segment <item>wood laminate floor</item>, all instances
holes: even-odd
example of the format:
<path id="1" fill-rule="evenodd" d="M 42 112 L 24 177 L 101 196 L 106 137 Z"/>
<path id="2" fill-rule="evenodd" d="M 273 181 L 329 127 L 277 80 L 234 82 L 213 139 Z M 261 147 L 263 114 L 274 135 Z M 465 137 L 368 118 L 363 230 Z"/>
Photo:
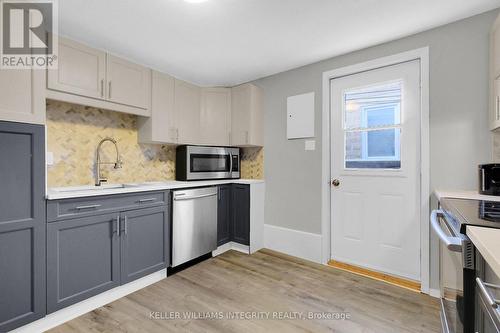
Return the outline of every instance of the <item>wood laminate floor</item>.
<path id="1" fill-rule="evenodd" d="M 189 268 L 157 283 L 84 315 L 51 330 L 52 333 L 69 332 L 281 332 L 344 332 L 348 333 L 365 332 L 397 333 L 410 332 L 440 332 L 439 305 L 438 300 L 431 297 L 330 267 L 316 264 L 267 250 L 262 250 L 252 255 L 244 255 L 233 250 Z M 311 313 L 320 316 L 349 316 L 343 320 L 329 318 L 303 319 Z M 211 317 L 213 319 L 171 319 L 177 316 L 191 315 Z M 261 318 L 219 320 L 231 314 L 235 316 L 261 316 Z M 151 319 L 151 312 L 157 312 L 157 319 Z M 289 317 L 281 319 L 271 317 L 280 315 Z"/>

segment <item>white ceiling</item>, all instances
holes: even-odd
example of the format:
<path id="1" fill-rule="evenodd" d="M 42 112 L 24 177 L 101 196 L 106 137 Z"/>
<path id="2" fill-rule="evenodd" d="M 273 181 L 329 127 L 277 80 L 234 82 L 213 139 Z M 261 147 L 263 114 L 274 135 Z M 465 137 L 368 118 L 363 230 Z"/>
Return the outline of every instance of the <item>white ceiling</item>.
<path id="1" fill-rule="evenodd" d="M 408 35 L 489 10 L 500 6 L 500 0 L 208 0 L 202 3 L 190 3 L 180 0 L 61 0 L 59 4 L 59 29 L 61 34 L 88 44 L 126 57 L 134 61 L 171 74 L 176 77 L 205 86 L 229 86 L 245 82 Z"/>

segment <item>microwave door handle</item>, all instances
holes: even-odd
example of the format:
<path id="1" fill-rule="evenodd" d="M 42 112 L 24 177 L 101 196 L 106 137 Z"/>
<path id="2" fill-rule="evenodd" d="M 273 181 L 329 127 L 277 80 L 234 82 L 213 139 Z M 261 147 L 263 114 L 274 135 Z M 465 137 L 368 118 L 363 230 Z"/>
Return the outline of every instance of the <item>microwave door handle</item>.
<path id="1" fill-rule="evenodd" d="M 458 252 L 462 252 L 462 243 L 460 237 L 451 237 L 446 234 L 441 227 L 437 217 L 442 216 L 445 220 L 446 218 L 442 210 L 433 210 L 430 217 L 430 222 L 433 229 L 437 235 L 450 251 Z"/>
<path id="2" fill-rule="evenodd" d="M 229 177 L 232 178 L 233 166 L 232 154 L 230 153 L 227 155 L 229 156 L 230 164 Z"/>

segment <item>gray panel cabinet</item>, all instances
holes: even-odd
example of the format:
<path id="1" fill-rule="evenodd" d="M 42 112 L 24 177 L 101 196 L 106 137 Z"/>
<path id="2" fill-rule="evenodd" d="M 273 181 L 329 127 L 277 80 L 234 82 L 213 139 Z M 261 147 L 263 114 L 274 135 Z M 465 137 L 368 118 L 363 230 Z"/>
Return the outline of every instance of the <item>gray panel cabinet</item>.
<path id="1" fill-rule="evenodd" d="M 250 189 L 249 185 L 233 184 L 232 187 L 232 198 L 231 202 L 232 212 L 232 240 L 238 243 L 246 245 L 250 245 Z"/>
<path id="2" fill-rule="evenodd" d="M 49 223 L 47 231 L 47 251 L 48 255 L 47 266 L 47 312 L 50 313 L 120 285 L 120 247 L 118 231 L 119 214 L 107 214 L 93 217 L 88 217 L 59 222 Z"/>
<path id="3" fill-rule="evenodd" d="M 250 245 L 250 186 L 242 184 L 234 184 L 230 185 L 219 185 L 218 215 L 218 247 L 230 241 L 233 241 L 245 245 Z"/>
<path id="4" fill-rule="evenodd" d="M 44 142 L 45 138 L 43 126 L 8 122 L 0 122 L 0 181 L 0 247 L 0 332 L 8 331 L 45 316 L 45 302 L 45 209 L 44 188 L 45 184 L 44 163 Z"/>
<path id="5" fill-rule="evenodd" d="M 220 246 L 230 241 L 231 241 L 231 185 L 230 184 L 226 185 L 222 185 L 218 186 L 218 225 L 217 240 L 218 246 Z"/>
<path id="6" fill-rule="evenodd" d="M 48 215 L 47 232 L 47 312 L 51 313 L 58 310 L 167 267 L 170 259 L 170 219 L 168 205 L 169 191 L 158 191 L 131 194 L 48 201 L 47 206 Z"/>
<path id="7" fill-rule="evenodd" d="M 156 207 L 154 208 L 144 209 L 127 212 L 121 214 L 121 280 L 122 284 L 126 283 L 155 272 L 169 266 L 170 257 L 170 253 L 167 239 L 170 239 L 169 220 L 168 216 L 169 212 L 165 207 Z"/>

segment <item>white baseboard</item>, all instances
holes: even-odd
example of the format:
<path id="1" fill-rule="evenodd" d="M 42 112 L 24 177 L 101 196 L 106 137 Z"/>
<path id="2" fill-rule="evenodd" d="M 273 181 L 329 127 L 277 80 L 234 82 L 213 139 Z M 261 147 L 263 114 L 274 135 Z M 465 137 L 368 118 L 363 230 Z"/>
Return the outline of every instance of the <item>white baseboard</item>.
<path id="1" fill-rule="evenodd" d="M 317 263 L 321 263 L 322 253 L 322 236 L 319 234 L 315 234 L 266 224 L 264 226 L 264 247 L 273 250 L 304 259 L 312 261 Z"/>
<path id="2" fill-rule="evenodd" d="M 166 269 L 164 269 L 122 286 L 117 287 L 78 303 L 65 308 L 50 314 L 38 320 L 14 330 L 10 333 L 24 333 L 43 332 L 60 325 L 64 323 L 116 300 L 136 291 L 155 283 L 167 277 Z"/>
<path id="3" fill-rule="evenodd" d="M 247 254 L 251 253 L 250 252 L 249 246 L 244 245 L 234 242 L 229 242 L 227 243 L 222 245 L 217 248 L 216 250 L 212 251 L 212 256 L 217 256 L 221 254 L 230 250 L 233 250 Z"/>

